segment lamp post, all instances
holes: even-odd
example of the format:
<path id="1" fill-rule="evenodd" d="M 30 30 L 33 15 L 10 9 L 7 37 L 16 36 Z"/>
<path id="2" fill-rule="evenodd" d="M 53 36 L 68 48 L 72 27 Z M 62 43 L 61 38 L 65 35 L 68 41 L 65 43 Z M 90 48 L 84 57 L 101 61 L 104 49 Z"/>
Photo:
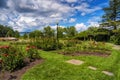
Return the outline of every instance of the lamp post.
<path id="1" fill-rule="evenodd" d="M 57 24 L 57 28 L 56 31 L 57 29 L 56 37 L 57 45 L 57 49 L 59 49 L 58 46 L 59 42 L 58 31 L 58 27 L 59 23 L 57 21 L 56 26 Z"/>

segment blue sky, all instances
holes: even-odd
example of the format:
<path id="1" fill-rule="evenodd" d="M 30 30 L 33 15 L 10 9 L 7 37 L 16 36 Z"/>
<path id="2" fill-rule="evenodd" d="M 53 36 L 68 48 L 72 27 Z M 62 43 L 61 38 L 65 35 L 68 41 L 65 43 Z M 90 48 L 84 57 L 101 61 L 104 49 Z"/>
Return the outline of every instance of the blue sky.
<path id="1" fill-rule="evenodd" d="M 46 26 L 50 25 L 51 27 L 55 29 L 56 27 L 56 22 L 59 22 L 59 26 L 63 27 L 74 26 L 75 26 L 78 31 L 86 30 L 87 28 L 91 26 L 95 26 L 98 27 L 99 25 L 98 23 L 101 19 L 101 17 L 104 13 L 102 9 L 104 7 L 108 6 L 108 4 L 109 0 L 0 0 L 0 24 L 5 25 L 11 26 L 14 30 L 18 30 L 19 32 L 23 32 L 27 31 L 27 32 L 35 30 L 41 30 Z"/>

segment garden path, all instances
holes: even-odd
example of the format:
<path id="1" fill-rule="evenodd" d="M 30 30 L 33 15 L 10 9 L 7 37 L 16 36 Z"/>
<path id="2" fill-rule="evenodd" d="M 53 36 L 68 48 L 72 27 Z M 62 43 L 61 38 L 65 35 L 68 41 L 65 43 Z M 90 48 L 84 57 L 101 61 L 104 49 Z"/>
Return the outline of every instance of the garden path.
<path id="1" fill-rule="evenodd" d="M 84 63 L 84 61 L 73 59 L 72 59 L 65 62 L 76 65 L 80 65 Z M 111 72 L 107 71 L 102 71 L 103 74 L 110 76 L 114 76 L 115 75 Z M 97 70 L 97 68 L 92 66 L 88 66 L 89 69 L 93 70 Z"/>
<path id="2" fill-rule="evenodd" d="M 120 45 L 113 45 L 113 49 L 120 50 Z"/>

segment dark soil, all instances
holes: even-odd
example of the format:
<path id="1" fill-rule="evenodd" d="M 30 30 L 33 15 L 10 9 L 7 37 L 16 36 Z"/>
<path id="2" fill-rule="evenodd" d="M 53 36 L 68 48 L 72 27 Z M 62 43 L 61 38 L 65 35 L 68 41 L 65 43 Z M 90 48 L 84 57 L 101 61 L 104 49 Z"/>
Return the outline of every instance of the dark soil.
<path id="1" fill-rule="evenodd" d="M 43 62 L 43 59 L 36 59 L 36 60 L 32 62 L 29 62 L 26 64 L 27 65 L 22 68 L 18 70 L 12 72 L 6 71 L 2 72 L 1 70 L 0 73 L 0 80 L 20 80 L 21 77 L 26 71 L 34 66 Z"/>
<path id="2" fill-rule="evenodd" d="M 110 55 L 110 52 L 105 53 L 99 52 L 88 52 L 80 51 L 78 52 L 79 51 L 71 53 L 60 52 L 60 54 L 71 56 L 75 56 L 86 55 L 90 56 L 91 55 L 97 56 L 106 57 Z"/>

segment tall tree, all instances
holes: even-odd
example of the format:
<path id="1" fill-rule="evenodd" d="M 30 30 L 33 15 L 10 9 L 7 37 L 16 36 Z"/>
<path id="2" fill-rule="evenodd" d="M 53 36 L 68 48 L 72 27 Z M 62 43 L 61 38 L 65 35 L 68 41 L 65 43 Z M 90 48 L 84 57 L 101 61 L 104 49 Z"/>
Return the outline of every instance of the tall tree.
<path id="1" fill-rule="evenodd" d="M 26 32 L 23 36 L 24 39 L 27 39 L 28 38 L 28 34 Z"/>
<path id="2" fill-rule="evenodd" d="M 120 0 L 110 0 L 109 2 L 109 6 L 104 8 L 103 9 L 105 13 L 102 17 L 102 21 L 105 22 L 109 23 L 111 25 L 109 26 L 114 26 L 114 29 L 117 29 L 116 25 L 117 27 L 116 23 L 119 19 L 120 21 Z"/>
<path id="3" fill-rule="evenodd" d="M 15 37 L 18 38 L 20 37 L 20 33 L 17 31 L 15 31 Z"/>
<path id="4" fill-rule="evenodd" d="M 16 31 L 15 31 L 10 27 L 2 25 L 0 25 L 0 37 L 8 37 L 6 36 L 11 37 L 15 37 L 16 35 Z M 18 33 L 19 35 L 19 32 Z"/>
<path id="5" fill-rule="evenodd" d="M 48 27 L 45 27 L 43 33 L 44 33 L 44 37 L 51 38 L 49 37 L 54 37 L 55 33 L 53 32 L 55 32 L 50 26 L 46 26 Z"/>
<path id="6" fill-rule="evenodd" d="M 63 35 L 64 31 L 64 28 L 60 27 L 58 27 L 58 38 L 63 38 L 64 37 L 64 33 Z"/>
<path id="7" fill-rule="evenodd" d="M 42 38 L 43 34 L 41 31 L 37 30 L 34 31 L 29 33 L 29 37 L 32 38 Z"/>
<path id="8" fill-rule="evenodd" d="M 75 27 L 74 26 L 70 26 L 70 27 L 65 28 L 65 32 L 67 37 L 74 37 L 75 36 L 77 32 Z"/>

